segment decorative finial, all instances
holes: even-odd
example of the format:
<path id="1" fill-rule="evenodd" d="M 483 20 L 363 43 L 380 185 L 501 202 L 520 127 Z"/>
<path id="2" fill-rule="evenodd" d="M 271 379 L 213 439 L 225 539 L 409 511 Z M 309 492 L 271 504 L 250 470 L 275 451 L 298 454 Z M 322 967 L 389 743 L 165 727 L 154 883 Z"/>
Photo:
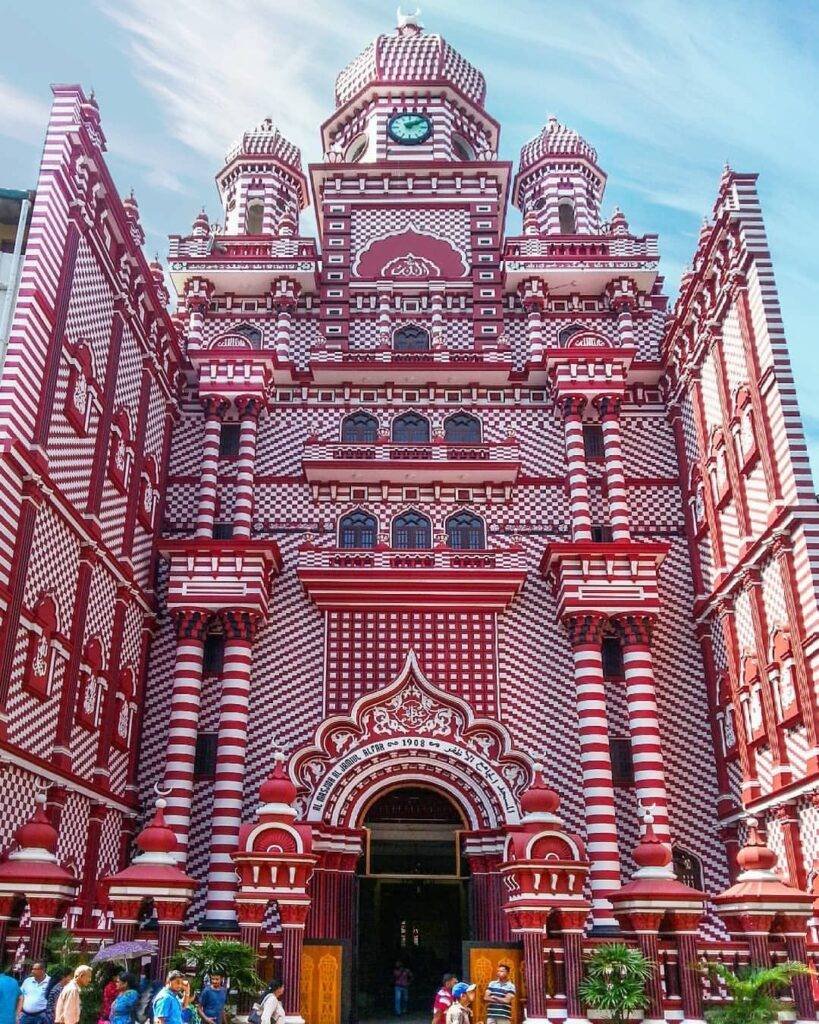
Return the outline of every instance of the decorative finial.
<path id="1" fill-rule="evenodd" d="M 274 750 L 273 757 L 274 761 L 280 762 L 284 762 L 286 758 L 284 753 L 281 749 Z"/>
<path id="2" fill-rule="evenodd" d="M 397 28 L 400 32 L 406 29 L 420 31 L 423 27 L 420 18 L 421 11 L 419 7 L 412 13 L 404 14 L 399 3 L 396 14 L 397 22 Z"/>
<path id="3" fill-rule="evenodd" d="M 165 788 L 161 788 L 158 781 L 154 786 L 154 791 L 158 797 L 163 798 L 169 795 L 172 791 L 172 787 Z"/>

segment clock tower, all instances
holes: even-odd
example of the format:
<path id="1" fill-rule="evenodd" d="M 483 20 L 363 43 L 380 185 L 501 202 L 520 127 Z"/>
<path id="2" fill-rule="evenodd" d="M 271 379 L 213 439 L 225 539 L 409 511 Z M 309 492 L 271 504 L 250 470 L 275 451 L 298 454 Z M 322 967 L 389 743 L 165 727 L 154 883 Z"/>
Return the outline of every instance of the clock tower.
<path id="1" fill-rule="evenodd" d="M 321 241 L 325 256 L 321 295 L 322 330 L 329 348 L 346 352 L 393 344 L 397 333 L 410 323 L 419 329 L 414 344 L 447 345 L 486 353 L 502 349 L 500 245 L 511 165 L 497 160 L 499 125 L 484 109 L 486 86 L 483 75 L 438 35 L 424 33 L 417 15 L 400 15 L 396 32 L 378 37 L 336 78 L 336 110 L 322 127 L 324 162 L 310 168 Z M 351 317 L 351 310 L 364 311 L 364 317 Z"/>

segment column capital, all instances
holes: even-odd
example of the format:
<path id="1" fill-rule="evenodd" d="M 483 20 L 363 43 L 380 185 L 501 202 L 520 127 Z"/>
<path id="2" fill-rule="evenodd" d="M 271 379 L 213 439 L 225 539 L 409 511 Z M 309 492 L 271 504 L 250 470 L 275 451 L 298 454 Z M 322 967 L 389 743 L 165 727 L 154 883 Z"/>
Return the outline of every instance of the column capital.
<path id="1" fill-rule="evenodd" d="M 235 400 L 235 404 L 241 420 L 251 419 L 257 420 L 264 405 L 264 400 L 258 395 L 240 395 Z"/>
<path id="2" fill-rule="evenodd" d="M 205 413 L 208 418 L 217 418 L 222 419 L 230 408 L 230 401 L 224 397 L 211 395 L 202 398 L 202 406 Z"/>
<path id="3" fill-rule="evenodd" d="M 564 417 L 575 416 L 581 415 L 587 403 L 586 397 L 581 395 L 559 395 L 556 400 L 556 404 Z"/>
<path id="4" fill-rule="evenodd" d="M 601 645 L 604 632 L 607 625 L 607 619 L 603 614 L 589 613 L 567 615 L 563 619 L 563 623 L 567 630 L 572 648 L 588 645 Z"/>
<path id="5" fill-rule="evenodd" d="M 177 629 L 177 636 L 179 640 L 186 639 L 203 640 L 208 630 L 211 619 L 211 613 L 205 610 L 189 609 L 179 609 L 172 613 Z"/>
<path id="6" fill-rule="evenodd" d="M 622 395 L 604 395 L 596 396 L 592 401 L 593 406 L 597 409 L 601 419 L 616 419 L 620 416 L 622 404 Z"/>
<path id="7" fill-rule="evenodd" d="M 656 616 L 648 614 L 627 614 L 612 616 L 612 625 L 617 635 L 624 647 L 631 646 L 650 646 L 652 638 L 653 629 L 656 622 Z"/>
<path id="8" fill-rule="evenodd" d="M 250 641 L 254 639 L 256 630 L 261 620 L 261 616 L 257 612 L 240 609 L 227 609 L 219 612 L 219 618 L 223 625 L 227 640 L 243 640 Z"/>

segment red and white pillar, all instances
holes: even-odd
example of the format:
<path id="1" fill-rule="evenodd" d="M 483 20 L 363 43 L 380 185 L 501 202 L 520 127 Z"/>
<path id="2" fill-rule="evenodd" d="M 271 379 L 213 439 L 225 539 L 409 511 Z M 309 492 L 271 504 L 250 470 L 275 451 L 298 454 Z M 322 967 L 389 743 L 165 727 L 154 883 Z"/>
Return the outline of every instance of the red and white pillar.
<path id="1" fill-rule="evenodd" d="M 228 405 L 226 400 L 211 398 L 204 401 L 206 416 L 200 479 L 200 484 L 195 536 L 201 538 L 212 537 L 217 503 L 217 479 L 222 421 Z"/>
<path id="2" fill-rule="evenodd" d="M 251 538 L 254 498 L 254 488 L 257 424 L 261 404 L 258 398 L 242 398 L 237 401 L 241 422 L 233 526 L 233 537 Z"/>
<path id="3" fill-rule="evenodd" d="M 567 466 L 567 476 L 570 500 L 572 537 L 573 541 L 591 541 L 591 516 L 589 499 L 588 476 L 583 435 L 582 412 L 585 405 L 585 398 L 574 396 L 568 396 L 562 399 Z"/>
<path id="4" fill-rule="evenodd" d="M 176 613 L 177 647 L 171 697 L 170 718 L 165 763 L 164 787 L 167 792 L 167 806 L 166 821 L 176 835 L 178 846 L 176 854 L 179 863 L 184 864 L 186 857 L 194 782 L 194 767 L 202 684 L 204 642 L 210 619 L 209 613 L 198 610 L 184 610 Z"/>
<path id="5" fill-rule="evenodd" d="M 613 622 L 622 644 L 627 707 L 635 782 L 635 791 L 639 802 L 643 807 L 651 809 L 656 837 L 664 843 L 670 842 L 667 789 L 665 781 L 656 694 L 656 686 L 651 651 L 652 615 L 624 615 L 614 617 Z"/>
<path id="6" fill-rule="evenodd" d="M 225 642 L 213 801 L 210 855 L 204 927 L 216 930 L 221 927 L 234 927 L 236 922 L 235 894 L 238 887 L 232 855 L 237 849 L 242 816 L 253 639 L 258 618 L 251 612 L 242 610 L 229 610 L 220 613 L 225 632 Z"/>
<path id="7" fill-rule="evenodd" d="M 601 648 L 605 617 L 593 614 L 571 615 L 565 620 L 573 653 L 579 727 L 580 752 L 587 845 L 590 867 L 589 878 L 591 891 L 593 921 L 596 928 L 617 928 L 608 894 L 620 886 L 620 863 L 616 824 L 615 805 Z"/>
<path id="8" fill-rule="evenodd" d="M 614 300 L 613 305 L 617 318 L 618 333 L 621 347 L 631 348 L 636 346 L 634 331 L 632 312 L 634 300 L 631 296 L 620 296 Z"/>
<path id="9" fill-rule="evenodd" d="M 630 540 L 630 517 L 625 478 L 620 427 L 620 398 L 607 396 L 595 401 L 599 410 L 604 444 L 606 480 L 607 484 L 609 515 L 613 541 Z"/>
<path id="10" fill-rule="evenodd" d="M 309 909 L 309 902 L 288 904 L 279 901 L 282 930 L 282 972 L 281 979 L 284 984 L 283 1002 L 287 1024 L 305 1024 L 300 1011 L 301 991 L 301 966 L 305 933 L 305 924 Z"/>

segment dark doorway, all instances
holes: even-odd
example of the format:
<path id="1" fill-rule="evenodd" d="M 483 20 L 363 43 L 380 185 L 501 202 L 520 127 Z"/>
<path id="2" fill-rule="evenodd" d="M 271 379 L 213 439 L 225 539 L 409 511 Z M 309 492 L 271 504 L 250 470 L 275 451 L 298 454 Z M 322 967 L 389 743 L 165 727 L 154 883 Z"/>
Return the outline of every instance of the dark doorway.
<path id="1" fill-rule="evenodd" d="M 433 998 L 445 971 L 461 972 L 462 941 L 469 938 L 466 881 L 462 875 L 459 848 L 460 831 L 465 826 L 458 811 L 445 795 L 419 787 L 404 787 L 388 792 L 369 807 L 364 823 L 368 831 L 368 847 L 364 877 L 360 878 L 357 995 L 359 1019 L 394 1017 L 393 972 L 399 960 L 413 972 L 407 1013 L 415 1019 L 430 1017 Z"/>

